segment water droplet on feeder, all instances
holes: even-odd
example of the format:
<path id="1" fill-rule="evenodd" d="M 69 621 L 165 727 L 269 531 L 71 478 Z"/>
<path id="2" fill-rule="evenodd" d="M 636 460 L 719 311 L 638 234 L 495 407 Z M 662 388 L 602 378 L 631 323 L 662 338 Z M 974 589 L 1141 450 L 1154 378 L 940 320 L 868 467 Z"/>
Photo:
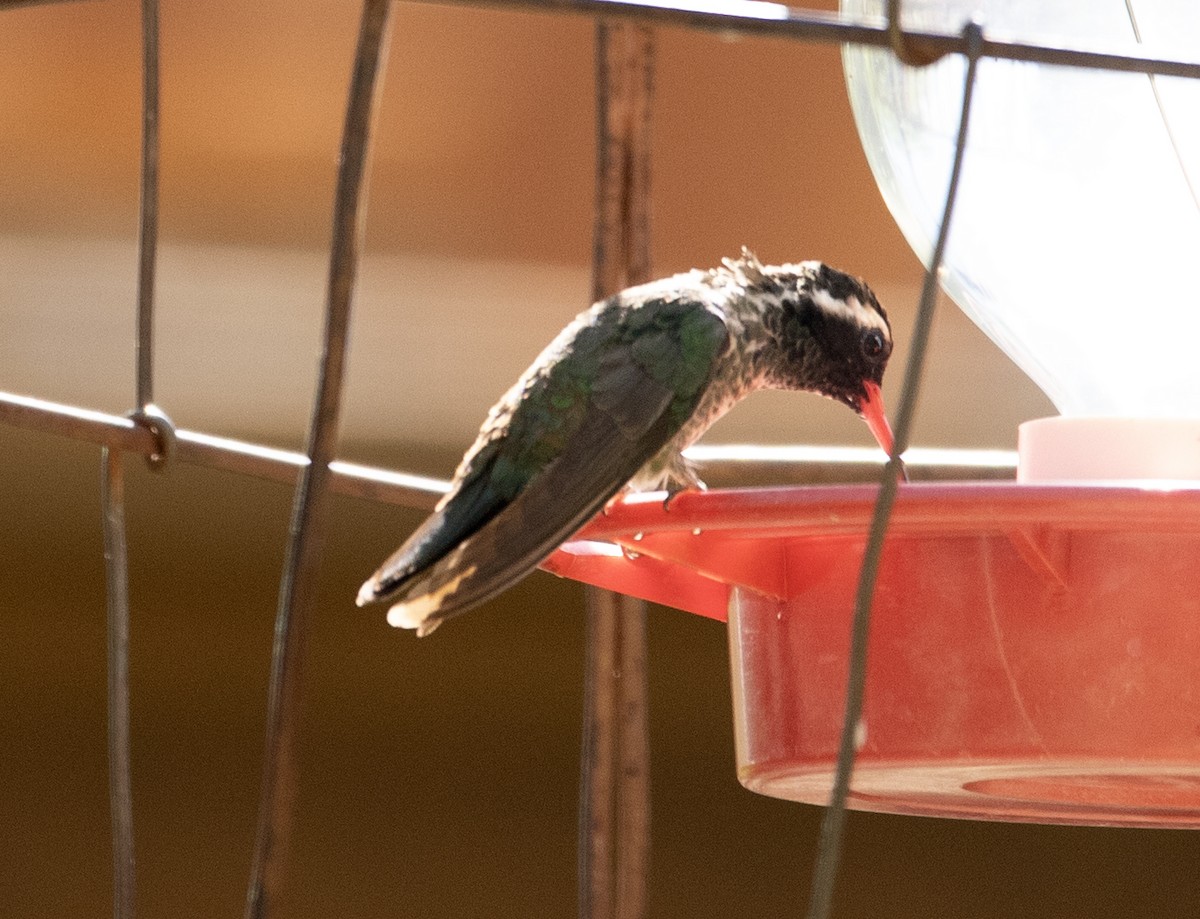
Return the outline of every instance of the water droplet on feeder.
<path id="1" fill-rule="evenodd" d="M 855 751 L 861 751 L 865 745 L 867 740 L 867 725 L 865 720 L 860 719 L 855 726 L 854 739 Z"/>

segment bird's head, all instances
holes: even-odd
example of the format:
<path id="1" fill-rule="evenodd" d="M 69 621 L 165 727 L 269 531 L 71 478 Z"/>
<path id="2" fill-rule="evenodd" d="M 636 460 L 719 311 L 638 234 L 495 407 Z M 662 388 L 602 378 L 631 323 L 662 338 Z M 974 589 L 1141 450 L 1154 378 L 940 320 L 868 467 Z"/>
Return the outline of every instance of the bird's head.
<path id="1" fill-rule="evenodd" d="M 768 374 L 772 387 L 812 391 L 844 403 L 863 417 L 881 447 L 890 454 L 894 439 L 884 411 L 880 388 L 893 345 L 886 313 L 869 287 L 860 280 L 816 261 L 764 267 L 747 251 L 739 261 L 725 263 L 728 270 L 737 271 L 751 296 L 760 300 L 761 320 L 771 342 Z"/>

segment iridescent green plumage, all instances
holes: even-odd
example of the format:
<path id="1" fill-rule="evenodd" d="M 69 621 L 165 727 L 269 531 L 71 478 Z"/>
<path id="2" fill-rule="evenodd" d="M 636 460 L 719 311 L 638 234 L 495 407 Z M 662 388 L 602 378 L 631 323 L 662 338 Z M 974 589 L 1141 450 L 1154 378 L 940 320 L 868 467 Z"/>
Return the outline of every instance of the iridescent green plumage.
<path id="1" fill-rule="evenodd" d="M 734 402 L 757 387 L 812 389 L 859 407 L 867 380 L 878 383 L 891 345 L 885 316 L 866 285 L 812 262 L 766 269 L 746 252 L 741 259 L 709 272 L 695 271 L 625 291 L 585 311 L 555 339 L 491 411 L 437 510 L 361 589 L 359 603 L 396 599 L 389 621 L 427 633 L 443 619 L 490 598 L 537 565 L 628 483 L 677 489 L 699 484 L 679 454 Z M 815 282 L 829 299 L 823 273 L 849 292 L 823 307 L 814 301 Z M 864 329 L 886 344 L 886 350 L 864 359 L 858 337 Z"/>
<path id="2" fill-rule="evenodd" d="M 677 433 L 694 409 L 713 372 L 716 355 L 729 344 L 726 329 L 719 316 L 688 302 L 662 299 L 633 304 L 614 298 L 591 310 L 561 335 L 492 411 L 477 442 L 459 467 L 452 489 L 429 520 L 384 567 L 373 591 L 382 595 L 442 557 L 465 537 L 486 525 L 552 467 L 558 467 L 554 479 L 595 479 L 568 514 L 543 514 L 538 521 L 521 519 L 521 540 L 535 543 L 542 558 L 626 484 L 635 472 Z"/>

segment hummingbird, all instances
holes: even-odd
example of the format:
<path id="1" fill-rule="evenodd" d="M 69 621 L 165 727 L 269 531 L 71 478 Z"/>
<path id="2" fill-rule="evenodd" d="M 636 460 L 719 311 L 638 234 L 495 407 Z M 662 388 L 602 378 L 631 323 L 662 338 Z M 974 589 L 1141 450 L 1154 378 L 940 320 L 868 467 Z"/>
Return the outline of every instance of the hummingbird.
<path id="1" fill-rule="evenodd" d="M 630 288 L 593 305 L 568 325 L 492 408 L 434 512 L 360 589 L 357 605 L 390 600 L 389 623 L 427 635 L 443 621 L 493 597 L 526 575 L 626 488 L 637 491 L 666 490 L 665 508 L 679 491 L 705 487 L 682 453 L 736 402 L 759 388 L 808 391 L 837 400 L 861 415 L 883 450 L 892 453 L 892 435 L 879 390 L 893 344 L 886 313 L 866 283 L 817 261 L 765 266 L 746 248 L 712 270 L 695 270 Z"/>

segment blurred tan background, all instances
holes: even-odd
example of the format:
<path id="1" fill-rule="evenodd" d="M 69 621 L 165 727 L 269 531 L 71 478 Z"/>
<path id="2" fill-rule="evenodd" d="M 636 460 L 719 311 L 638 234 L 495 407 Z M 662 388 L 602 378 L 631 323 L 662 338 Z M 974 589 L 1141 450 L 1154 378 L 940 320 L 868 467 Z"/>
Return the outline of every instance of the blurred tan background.
<path id="1" fill-rule="evenodd" d="M 576 785 L 581 697 L 581 588 L 540 573 L 477 613 L 420 642 L 351 605 L 358 584 L 420 518 L 417 514 L 342 499 L 334 503 L 319 615 L 314 623 L 297 832 L 286 916 L 568 916 L 574 914 Z M 582 18 L 397 3 L 375 147 L 367 246 L 356 310 L 342 456 L 446 476 L 494 398 L 586 300 L 593 180 L 592 22 Z M 157 398 L 181 426 L 292 447 L 302 443 L 316 369 L 335 156 L 358 12 L 350 2 L 164 2 L 161 239 Z M 240 911 L 255 818 L 272 619 L 290 503 L 288 489 L 180 466 L 158 475 L 130 469 L 135 797 L 142 915 L 211 917 Z M 119 413 L 131 408 L 140 86 L 138 3 L 113 1 L 29 7 L 0 13 L 0 388 Z M 768 262 L 818 257 L 870 279 L 892 314 L 901 348 L 886 391 L 894 399 L 921 271 L 884 209 L 853 131 L 836 49 L 660 30 L 653 189 L 657 272 L 710 265 L 748 243 Z M 2 430 L 0 624 L 0 915 L 57 917 L 106 913 L 111 899 L 104 752 L 104 610 L 95 449 L 41 435 Z M 651 611 L 654 828 L 652 916 L 797 916 L 805 902 L 819 810 L 755 797 L 735 783 L 724 628 L 668 609 Z M 1010 826 L 853 815 L 838 902 L 841 916 L 1192 916 L 1200 899 L 1196 834 Z M 1012 447 L 1018 422 L 1052 411 L 1045 398 L 948 304 L 939 317 L 915 441 L 923 445 Z M 771 394 L 753 398 L 714 430 L 709 440 L 869 444 L 866 429 L 844 409 L 812 398 Z"/>

